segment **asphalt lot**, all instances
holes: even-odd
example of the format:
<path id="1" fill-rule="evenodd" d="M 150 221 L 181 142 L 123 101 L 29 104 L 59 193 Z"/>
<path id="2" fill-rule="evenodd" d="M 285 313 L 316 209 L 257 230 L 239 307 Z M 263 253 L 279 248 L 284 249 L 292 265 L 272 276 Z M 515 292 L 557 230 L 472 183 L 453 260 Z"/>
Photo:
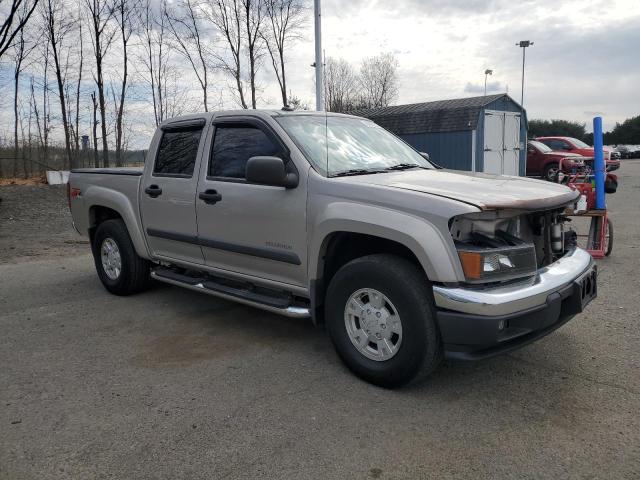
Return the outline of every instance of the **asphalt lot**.
<path id="1" fill-rule="evenodd" d="M 377 388 L 355 378 L 341 365 L 324 332 L 303 321 L 284 318 L 181 289 L 161 286 L 131 298 L 110 296 L 98 282 L 87 247 L 71 232 L 62 190 L 49 187 L 0 187 L 0 442 L 0 479 L 284 478 L 299 479 L 400 478 L 552 478 L 623 479 L 640 478 L 640 329 L 639 321 L 640 160 L 623 161 L 620 191 L 608 198 L 617 237 L 613 256 L 600 262 L 599 296 L 586 312 L 546 338 L 515 353 L 474 364 L 446 364 L 422 385 L 393 391 Z"/>

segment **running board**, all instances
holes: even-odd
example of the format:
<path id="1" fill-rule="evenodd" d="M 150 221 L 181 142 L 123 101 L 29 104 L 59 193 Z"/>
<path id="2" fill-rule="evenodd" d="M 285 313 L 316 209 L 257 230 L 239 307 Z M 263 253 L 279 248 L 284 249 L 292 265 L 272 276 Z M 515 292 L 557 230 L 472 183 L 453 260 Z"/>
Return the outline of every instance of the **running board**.
<path id="1" fill-rule="evenodd" d="M 309 307 L 293 304 L 292 296 L 280 292 L 266 293 L 265 289 L 259 292 L 248 289 L 246 284 L 233 285 L 228 282 L 218 281 L 214 276 L 196 277 L 177 272 L 171 269 L 161 267 L 151 271 L 151 278 L 169 284 L 178 286 L 257 308 L 293 318 L 307 318 L 311 317 Z"/>

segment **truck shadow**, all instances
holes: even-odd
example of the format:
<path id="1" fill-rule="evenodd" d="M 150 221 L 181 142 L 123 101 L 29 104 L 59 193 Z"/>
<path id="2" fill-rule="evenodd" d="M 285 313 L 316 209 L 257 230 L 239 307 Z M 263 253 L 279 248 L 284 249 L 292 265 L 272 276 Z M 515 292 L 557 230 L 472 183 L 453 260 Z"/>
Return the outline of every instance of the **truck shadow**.
<path id="1" fill-rule="evenodd" d="M 134 360 L 137 365 L 149 368 L 168 366 L 180 367 L 225 358 L 250 356 L 258 351 L 265 356 L 285 354 L 308 366 L 310 375 L 317 374 L 319 368 L 327 375 L 333 375 L 342 383 L 351 383 L 355 389 L 379 389 L 356 378 L 340 362 L 324 329 L 313 326 L 310 320 L 291 319 L 227 301 L 172 287 L 160 286 L 148 294 L 163 297 L 162 331 L 152 331 L 142 345 L 140 353 Z M 561 329 L 536 343 L 513 353 L 478 362 L 445 362 L 422 383 L 395 390 L 391 395 L 451 401 L 468 396 L 503 397 L 507 402 L 514 398 L 534 398 L 544 391 L 548 401 L 563 402 L 572 397 L 574 383 L 567 382 L 577 354 L 570 334 Z M 562 355 L 562 369 L 555 366 Z"/>

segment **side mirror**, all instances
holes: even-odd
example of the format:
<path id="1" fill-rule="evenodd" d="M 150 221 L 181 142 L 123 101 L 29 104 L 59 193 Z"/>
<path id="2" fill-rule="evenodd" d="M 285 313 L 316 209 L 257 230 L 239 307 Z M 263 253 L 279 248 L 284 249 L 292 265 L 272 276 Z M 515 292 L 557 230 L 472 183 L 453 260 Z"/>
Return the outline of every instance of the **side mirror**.
<path id="1" fill-rule="evenodd" d="M 428 153 L 424 152 L 419 152 L 420 155 L 428 161 L 430 161 L 430 157 Z"/>
<path id="2" fill-rule="evenodd" d="M 280 157 L 264 156 L 256 156 L 249 159 L 246 165 L 245 176 L 247 181 L 251 183 L 289 188 L 295 188 L 298 184 L 298 175 L 295 173 L 287 173 L 284 161 Z"/>

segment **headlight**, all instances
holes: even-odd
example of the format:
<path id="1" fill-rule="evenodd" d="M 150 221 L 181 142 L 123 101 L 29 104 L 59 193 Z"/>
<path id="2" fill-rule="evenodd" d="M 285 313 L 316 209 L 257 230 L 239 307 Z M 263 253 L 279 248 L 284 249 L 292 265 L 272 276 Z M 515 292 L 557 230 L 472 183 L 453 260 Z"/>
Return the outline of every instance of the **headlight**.
<path id="1" fill-rule="evenodd" d="M 533 244 L 516 239 L 521 244 L 496 247 L 486 247 L 460 242 L 455 242 L 466 280 L 471 283 L 481 283 L 510 280 L 534 275 L 537 269 L 536 252 Z"/>

